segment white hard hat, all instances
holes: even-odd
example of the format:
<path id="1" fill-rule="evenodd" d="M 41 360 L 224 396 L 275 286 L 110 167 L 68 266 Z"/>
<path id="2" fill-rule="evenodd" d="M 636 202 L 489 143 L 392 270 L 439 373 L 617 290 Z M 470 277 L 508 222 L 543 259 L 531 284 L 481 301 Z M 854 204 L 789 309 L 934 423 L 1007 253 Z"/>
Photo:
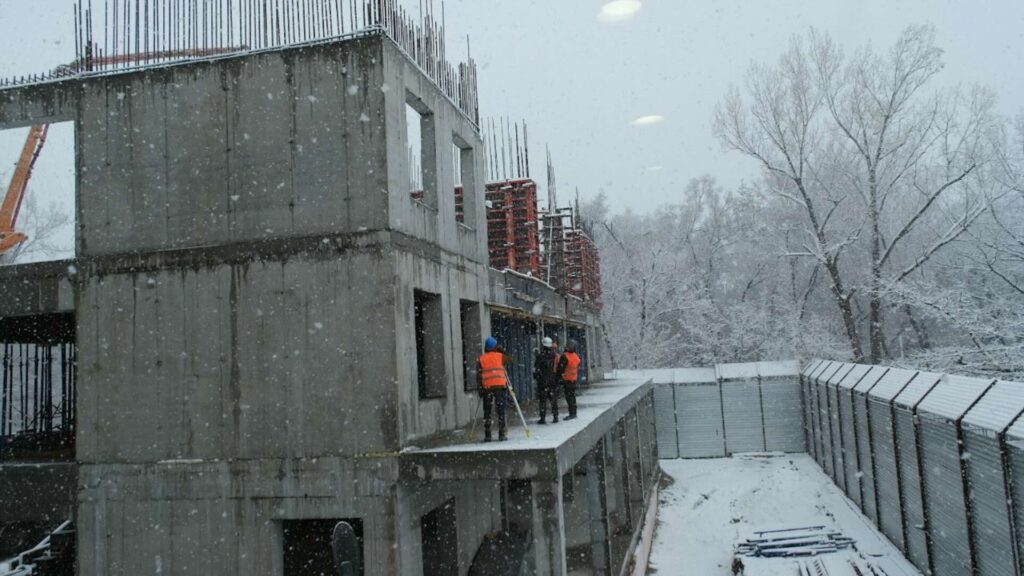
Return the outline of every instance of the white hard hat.
<path id="1" fill-rule="evenodd" d="M 549 337 L 544 337 L 542 340 L 542 344 L 545 348 L 549 348 L 552 347 L 553 343 L 552 339 Z"/>

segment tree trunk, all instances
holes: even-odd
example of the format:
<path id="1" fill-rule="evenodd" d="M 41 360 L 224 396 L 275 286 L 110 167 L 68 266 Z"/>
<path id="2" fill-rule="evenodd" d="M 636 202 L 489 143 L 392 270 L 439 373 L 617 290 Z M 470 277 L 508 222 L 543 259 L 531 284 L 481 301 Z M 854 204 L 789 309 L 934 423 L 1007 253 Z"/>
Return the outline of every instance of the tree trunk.
<path id="1" fill-rule="evenodd" d="M 882 312 L 881 291 L 882 287 L 880 218 L 878 202 L 877 177 L 875 170 L 869 166 L 869 211 L 871 223 L 871 271 L 869 301 L 869 325 L 870 363 L 875 364 L 881 363 L 883 356 L 884 337 Z"/>
<path id="2" fill-rule="evenodd" d="M 864 361 L 864 356 L 859 337 L 856 322 L 850 301 L 849 295 L 845 293 L 837 264 L 831 260 L 826 263 L 826 268 L 832 281 L 832 292 L 842 317 L 853 355 L 853 361 L 859 363 Z"/>

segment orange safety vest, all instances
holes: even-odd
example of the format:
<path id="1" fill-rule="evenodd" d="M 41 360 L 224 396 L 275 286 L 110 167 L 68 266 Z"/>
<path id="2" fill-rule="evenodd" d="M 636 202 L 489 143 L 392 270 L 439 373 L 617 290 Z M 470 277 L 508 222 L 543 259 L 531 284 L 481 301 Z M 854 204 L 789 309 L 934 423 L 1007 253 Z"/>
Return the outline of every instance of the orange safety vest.
<path id="1" fill-rule="evenodd" d="M 494 351 L 487 352 L 480 356 L 479 361 L 482 386 L 487 389 L 494 388 L 502 388 L 506 386 L 506 376 L 504 366 L 504 355 L 499 352 Z"/>
<path id="2" fill-rule="evenodd" d="M 578 368 L 581 361 L 579 356 L 573 352 L 566 352 L 564 355 L 567 360 L 567 364 L 562 376 L 563 381 L 575 383 L 578 378 Z"/>

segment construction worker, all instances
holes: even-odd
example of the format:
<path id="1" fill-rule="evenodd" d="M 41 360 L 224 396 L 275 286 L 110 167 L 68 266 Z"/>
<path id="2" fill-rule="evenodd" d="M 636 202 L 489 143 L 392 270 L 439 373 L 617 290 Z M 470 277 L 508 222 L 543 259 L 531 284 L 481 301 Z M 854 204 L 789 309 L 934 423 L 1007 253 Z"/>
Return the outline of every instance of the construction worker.
<path id="1" fill-rule="evenodd" d="M 484 348 L 485 352 L 478 358 L 478 379 L 479 393 L 483 401 L 485 442 L 490 442 L 492 438 L 491 430 L 492 416 L 492 409 L 497 413 L 499 437 L 499 441 L 505 441 L 507 437 L 507 427 L 505 410 L 507 394 L 507 376 L 505 370 L 505 355 L 499 351 L 496 339 L 491 336 L 486 339 Z"/>
<path id="2" fill-rule="evenodd" d="M 553 340 L 549 337 L 543 337 L 542 345 L 535 355 L 533 375 L 537 390 L 540 403 L 540 417 L 537 424 L 546 424 L 546 412 L 549 404 L 554 423 L 558 423 L 557 390 L 557 383 L 555 379 L 555 371 L 557 364 Z"/>
<path id="3" fill-rule="evenodd" d="M 579 373 L 578 369 L 581 361 L 577 353 L 577 343 L 570 339 L 567 344 L 565 353 L 561 355 L 556 371 L 556 381 L 560 383 L 564 391 L 568 412 L 565 421 L 577 418 L 576 390 Z"/>

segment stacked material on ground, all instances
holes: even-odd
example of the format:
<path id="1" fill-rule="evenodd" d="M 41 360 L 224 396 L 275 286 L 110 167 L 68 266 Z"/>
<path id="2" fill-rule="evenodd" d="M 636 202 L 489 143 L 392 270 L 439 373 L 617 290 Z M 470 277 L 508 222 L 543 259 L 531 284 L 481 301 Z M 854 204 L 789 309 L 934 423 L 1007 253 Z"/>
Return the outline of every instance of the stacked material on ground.
<path id="1" fill-rule="evenodd" d="M 789 557 L 812 556 L 833 552 L 852 547 L 855 540 L 845 536 L 839 531 L 820 525 L 792 528 L 788 528 L 755 532 L 753 536 L 739 543 L 736 549 L 737 554 L 758 557 Z"/>

